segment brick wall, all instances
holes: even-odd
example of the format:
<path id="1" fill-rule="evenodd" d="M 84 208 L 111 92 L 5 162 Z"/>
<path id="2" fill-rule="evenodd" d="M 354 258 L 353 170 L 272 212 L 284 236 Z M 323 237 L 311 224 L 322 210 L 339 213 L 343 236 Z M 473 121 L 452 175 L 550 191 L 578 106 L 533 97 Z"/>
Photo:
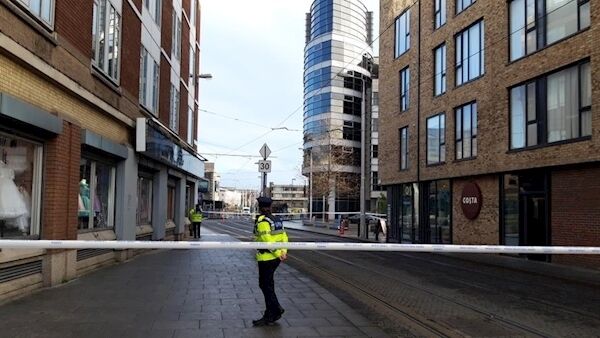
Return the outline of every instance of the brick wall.
<path id="1" fill-rule="evenodd" d="M 416 162 L 417 143 L 420 148 L 420 179 L 424 180 L 475 175 L 548 166 L 600 161 L 600 101 L 600 59 L 600 50 L 593 47 L 600 44 L 600 6 L 591 6 L 592 27 L 516 62 L 509 62 L 508 21 L 508 3 L 503 1 L 478 1 L 460 14 L 455 15 L 455 1 L 447 1 L 447 23 L 437 30 L 433 29 L 433 5 L 429 2 L 421 6 L 421 35 L 418 31 L 419 6 L 415 5 L 411 10 L 411 44 L 409 52 L 394 60 L 394 20 L 414 1 L 406 0 L 382 0 L 381 5 L 380 28 L 392 27 L 382 35 L 380 43 L 380 152 L 387 161 L 380 161 L 380 174 L 383 184 L 393 184 L 417 181 Z M 590 140 L 517 152 L 509 152 L 509 87 L 587 57 L 591 58 L 593 79 L 592 114 L 593 136 Z M 455 87 L 455 46 L 454 35 L 483 18 L 485 27 L 485 76 L 459 87 Z M 454 108 L 475 99 L 478 105 L 478 158 L 468 161 L 455 161 L 455 129 Z M 426 166 L 426 118 L 441 112 L 446 112 L 446 163 L 436 167 Z M 434 55 L 432 50 L 443 42 L 447 45 L 447 93 L 433 98 Z M 406 66 L 411 68 L 410 111 L 399 112 L 399 71 Z M 398 167 L 399 145 L 398 129 L 409 125 L 409 170 L 400 172 Z M 419 124 L 420 137 L 417 141 L 417 90 L 419 83 L 421 99 Z M 420 80 L 417 79 L 418 45 L 419 36 L 421 36 Z"/>
<path id="2" fill-rule="evenodd" d="M 161 52 L 160 71 L 159 94 L 159 118 L 161 122 L 167 126 L 169 126 L 170 112 L 170 101 L 171 79 L 171 67 L 165 56 Z"/>
<path id="3" fill-rule="evenodd" d="M 140 63 L 141 43 L 141 22 L 132 8 L 126 3 L 124 3 L 122 20 L 123 24 L 128 29 L 122 30 L 122 47 L 121 51 L 122 55 L 121 66 L 121 85 L 124 91 L 131 97 L 133 102 L 139 102 Z M 138 0 L 139 6 L 141 9 L 141 0 Z"/>
<path id="4" fill-rule="evenodd" d="M 181 53 L 181 71 L 180 76 L 186 83 L 189 78 L 189 50 L 190 28 L 189 23 L 185 20 L 183 20 L 182 27 L 182 43 L 183 47 Z"/>
<path id="5" fill-rule="evenodd" d="M 600 167 L 567 170 L 557 170 L 552 172 L 551 197 L 551 223 L 552 245 L 579 246 L 600 246 Z M 564 264 L 572 264 L 596 268 L 600 268 L 600 255 L 554 255 L 551 261 Z"/>
<path id="6" fill-rule="evenodd" d="M 453 220 L 453 244 L 494 245 L 499 244 L 499 181 L 498 176 L 494 175 L 484 176 L 468 178 L 454 179 L 452 183 L 453 190 L 452 194 L 453 198 Z M 475 183 L 479 186 L 482 196 L 482 207 L 479 215 L 476 219 L 472 220 L 467 219 L 464 215 L 461 206 L 461 196 L 465 184 L 471 182 Z"/>
<path id="7" fill-rule="evenodd" d="M 179 134 L 181 138 L 185 141 L 187 141 L 188 129 L 188 92 L 185 86 L 181 86 L 180 97 L 180 105 L 179 109 L 180 113 L 179 118 Z"/>
<path id="8" fill-rule="evenodd" d="M 162 8 L 161 31 L 161 47 L 166 51 L 169 56 L 171 55 L 172 46 L 173 22 L 173 1 L 162 1 Z"/>
<path id="9" fill-rule="evenodd" d="M 79 184 L 79 169 L 81 142 L 81 129 L 72 123 L 63 121 L 63 133 L 46 143 L 45 150 L 44 184 L 42 214 L 42 239 L 67 239 L 72 240 L 77 239 L 77 219 Z"/>
<path id="10" fill-rule="evenodd" d="M 86 58 L 91 59 L 92 55 L 92 37 L 93 5 L 93 1 L 67 0 L 57 1 L 55 7 L 55 29 L 58 34 L 81 52 Z M 77 12 L 77 16 L 72 14 Z M 86 30 L 81 28 L 86 26 Z"/>

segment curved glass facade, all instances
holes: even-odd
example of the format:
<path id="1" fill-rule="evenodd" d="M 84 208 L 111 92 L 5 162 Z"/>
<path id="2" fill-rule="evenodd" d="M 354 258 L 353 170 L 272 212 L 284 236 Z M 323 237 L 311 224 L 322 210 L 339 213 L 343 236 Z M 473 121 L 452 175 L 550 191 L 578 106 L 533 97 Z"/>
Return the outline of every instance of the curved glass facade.
<path id="1" fill-rule="evenodd" d="M 307 21 L 307 42 L 304 55 L 304 135 L 306 154 L 312 154 L 316 168 L 311 169 L 315 175 L 324 173 L 331 168 L 330 164 L 336 165 L 336 176 L 355 177 L 360 170 L 360 160 L 361 132 L 361 118 L 363 106 L 363 85 L 370 80 L 371 74 L 369 68 L 372 51 L 370 47 L 370 14 L 365 5 L 359 0 L 316 0 L 312 3 Z M 345 191 L 336 180 L 328 183 L 334 188 L 329 192 L 328 211 L 354 211 L 338 209 L 340 200 L 356 200 L 356 183 Z M 304 172 L 310 173 L 309 162 L 305 161 Z M 354 205 L 358 203 L 347 203 L 343 205 Z"/>

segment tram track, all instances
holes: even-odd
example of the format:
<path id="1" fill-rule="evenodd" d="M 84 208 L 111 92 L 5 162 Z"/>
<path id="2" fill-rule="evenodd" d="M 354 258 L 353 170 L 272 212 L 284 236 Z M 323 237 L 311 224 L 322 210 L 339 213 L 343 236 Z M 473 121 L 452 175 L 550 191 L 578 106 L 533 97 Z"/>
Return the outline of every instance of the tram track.
<path id="1" fill-rule="evenodd" d="M 300 252 L 290 256 L 291 263 L 303 271 L 317 277 L 330 286 L 342 289 L 369 307 L 375 307 L 391 319 L 411 329 L 416 335 L 450 337 L 469 336 L 470 334 L 424 313 L 419 313 L 408 305 L 393 301 L 385 293 L 368 283 L 374 279 L 380 283 L 410 289 L 427 297 L 431 297 L 450 306 L 471 313 L 464 317 L 475 319 L 479 324 L 502 327 L 513 334 L 530 337 L 547 337 L 558 336 L 558 334 L 542 330 L 515 319 L 506 317 L 493 312 L 479 305 L 464 301 L 455 296 L 446 295 L 423 285 L 409 282 L 395 276 L 394 269 L 373 268 L 366 264 L 358 263 L 342 258 L 338 254 L 318 251 Z M 504 292 L 516 301 L 534 303 L 550 307 L 564 313 L 586 317 L 599 322 L 599 317 L 594 314 L 553 303 L 545 300 L 515 295 Z M 235 226 L 219 222 L 219 229 L 241 240 L 247 240 L 252 234 L 250 222 L 234 222 Z M 466 281 L 448 276 L 443 277 L 448 280 L 467 287 L 480 289 L 485 292 L 493 292 L 491 288 L 477 282 Z M 301 231 L 289 230 L 295 238 L 312 239 L 325 237 L 329 241 L 348 241 L 328 236 L 308 235 Z M 428 263 L 438 263 L 449 268 L 456 268 L 488 278 L 498 278 L 490 274 L 442 262 L 433 262 L 429 260 Z M 375 253 L 361 252 L 358 257 L 376 257 L 380 260 L 387 261 Z M 326 266 L 325 262 L 337 262 L 332 266 Z M 399 254 L 411 259 L 413 255 Z M 505 278 L 505 281 L 510 283 L 511 279 Z"/>

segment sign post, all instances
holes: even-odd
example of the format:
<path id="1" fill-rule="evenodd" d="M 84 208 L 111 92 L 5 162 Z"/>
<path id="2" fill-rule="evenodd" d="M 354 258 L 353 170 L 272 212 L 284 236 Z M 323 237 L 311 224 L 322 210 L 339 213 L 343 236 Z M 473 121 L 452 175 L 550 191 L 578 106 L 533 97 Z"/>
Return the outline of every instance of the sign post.
<path id="1" fill-rule="evenodd" d="M 265 142 L 261 148 L 259 152 L 263 159 L 258 162 L 258 171 L 262 173 L 261 188 L 261 196 L 266 196 L 267 177 L 267 173 L 271 171 L 271 161 L 267 159 L 271 152 L 271 151 Z"/>

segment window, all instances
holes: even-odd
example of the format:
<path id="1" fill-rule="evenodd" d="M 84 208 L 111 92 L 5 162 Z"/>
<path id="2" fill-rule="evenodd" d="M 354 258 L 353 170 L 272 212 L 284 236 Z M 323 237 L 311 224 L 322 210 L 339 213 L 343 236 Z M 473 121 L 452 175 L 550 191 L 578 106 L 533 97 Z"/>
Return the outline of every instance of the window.
<path id="1" fill-rule="evenodd" d="M 435 63 L 434 72 L 434 93 L 436 96 L 442 94 L 446 92 L 446 46 L 447 45 L 443 44 L 434 50 Z"/>
<path id="2" fill-rule="evenodd" d="M 402 55 L 410 49 L 410 8 L 396 19 L 395 24 L 395 58 L 396 58 Z"/>
<path id="3" fill-rule="evenodd" d="M 343 113 L 346 114 L 357 116 L 361 116 L 362 112 L 362 98 L 358 97 L 346 95 L 344 96 L 343 105 Z"/>
<path id="4" fill-rule="evenodd" d="M 472 5 L 475 1 L 476 0 L 456 0 L 456 14 L 458 14 L 460 13 Z"/>
<path id="5" fill-rule="evenodd" d="M 372 158 L 378 158 L 378 145 L 372 145 Z"/>
<path id="6" fill-rule="evenodd" d="M 187 140 L 188 144 L 192 145 L 193 144 L 194 130 L 194 111 L 192 107 L 188 107 L 188 123 L 187 136 Z"/>
<path id="7" fill-rule="evenodd" d="M 159 79 L 159 65 L 152 57 L 144 47 L 141 48 L 140 73 L 140 103 L 154 114 L 158 114 L 158 91 L 159 87 L 158 83 Z"/>
<path id="8" fill-rule="evenodd" d="M 373 171 L 372 174 L 372 191 L 381 191 L 382 189 L 382 188 L 379 182 L 378 173 L 377 171 Z"/>
<path id="9" fill-rule="evenodd" d="M 44 23 L 50 26 L 54 25 L 53 24 L 54 16 L 54 0 L 18 0 L 30 13 L 34 15 Z"/>
<path id="10" fill-rule="evenodd" d="M 110 228 L 114 227 L 115 189 L 115 176 L 116 168 L 111 165 L 84 158 L 80 160 L 80 176 L 78 202 L 78 229 L 82 230 L 102 228 Z"/>
<path id="11" fill-rule="evenodd" d="M 344 121 L 343 130 L 343 139 L 357 141 L 361 141 L 361 123 L 357 122 L 349 121 Z M 327 128 L 327 126 L 324 127 Z"/>
<path id="12" fill-rule="evenodd" d="M 456 85 L 458 86 L 473 80 L 483 75 L 484 73 L 484 21 L 479 21 L 463 31 L 456 36 Z"/>
<path id="13" fill-rule="evenodd" d="M 118 82 L 119 78 L 120 45 L 121 17 L 116 7 L 108 0 L 94 0 L 93 9 L 93 15 L 92 38 L 93 43 L 92 50 L 92 56 L 93 64 L 111 79 Z"/>
<path id="14" fill-rule="evenodd" d="M 510 117 L 511 121 L 511 149 L 515 149 L 533 146 L 539 144 L 563 141 L 591 135 L 591 74 L 590 63 L 587 61 L 511 89 Z"/>
<path id="15" fill-rule="evenodd" d="M 175 220 L 176 198 L 176 189 L 175 182 L 170 181 L 168 182 L 167 193 L 167 220 L 173 221 Z"/>
<path id="16" fill-rule="evenodd" d="M 445 114 L 442 113 L 434 116 L 427 119 L 427 165 L 436 164 L 440 164 L 445 162 Z"/>
<path id="17" fill-rule="evenodd" d="M 137 220 L 137 225 L 152 225 L 153 197 L 153 181 L 151 178 L 144 176 L 138 176 L 138 197 Z"/>
<path id="18" fill-rule="evenodd" d="M 474 101 L 474 103 L 467 104 L 457 108 L 455 111 L 455 123 L 456 129 L 455 133 L 456 147 L 456 159 L 465 159 L 472 158 L 477 156 L 477 105 Z"/>
<path id="19" fill-rule="evenodd" d="M 193 44 L 190 44 L 189 54 L 190 58 L 188 63 L 189 67 L 189 75 L 192 80 L 192 84 L 195 82 L 193 81 L 196 77 L 196 73 L 195 69 L 196 59 L 195 49 Z"/>
<path id="20" fill-rule="evenodd" d="M 557 42 L 590 26 L 590 0 L 511 0 L 510 5 L 510 57 L 511 61 L 525 56 L 547 45 Z"/>
<path id="21" fill-rule="evenodd" d="M 146 9 L 147 9 L 151 16 L 158 26 L 160 26 L 161 20 L 162 0 L 144 0 Z"/>
<path id="22" fill-rule="evenodd" d="M 43 145 L 11 135 L 0 133 L 0 194 L 2 194 L 0 204 L 0 238 L 27 238 L 40 235 L 40 221 L 42 182 Z"/>
<path id="23" fill-rule="evenodd" d="M 182 30 L 182 22 L 180 18 L 179 18 L 175 9 L 173 9 L 172 32 L 172 57 L 178 60 L 181 60 L 181 50 L 182 42 L 181 44 Z"/>
<path id="24" fill-rule="evenodd" d="M 196 4 L 197 0 L 191 0 L 191 5 L 189 17 L 190 17 L 190 23 L 193 28 L 196 24 Z"/>
<path id="25" fill-rule="evenodd" d="M 434 28 L 436 29 L 440 27 L 446 23 L 446 0 L 434 0 L 435 9 L 434 7 L 435 19 Z"/>
<path id="26" fill-rule="evenodd" d="M 400 71 L 400 111 L 407 111 L 409 108 L 409 99 L 410 75 L 410 71 L 408 67 L 407 67 Z"/>
<path id="27" fill-rule="evenodd" d="M 180 93 L 178 89 L 173 85 L 171 85 L 170 97 L 170 101 L 171 105 L 170 108 L 170 112 L 169 127 L 178 134 L 179 132 L 179 115 L 180 97 Z"/>
<path id="28" fill-rule="evenodd" d="M 427 228 L 428 238 L 424 238 L 425 242 L 436 244 L 449 244 L 452 242 L 451 231 L 451 218 L 452 202 L 450 184 L 449 180 L 430 181 L 425 187 L 427 192 L 426 197 L 426 211 L 425 213 L 429 227 Z"/>
<path id="29" fill-rule="evenodd" d="M 406 170 L 408 167 L 408 127 L 404 127 L 400 129 L 400 170 Z"/>

